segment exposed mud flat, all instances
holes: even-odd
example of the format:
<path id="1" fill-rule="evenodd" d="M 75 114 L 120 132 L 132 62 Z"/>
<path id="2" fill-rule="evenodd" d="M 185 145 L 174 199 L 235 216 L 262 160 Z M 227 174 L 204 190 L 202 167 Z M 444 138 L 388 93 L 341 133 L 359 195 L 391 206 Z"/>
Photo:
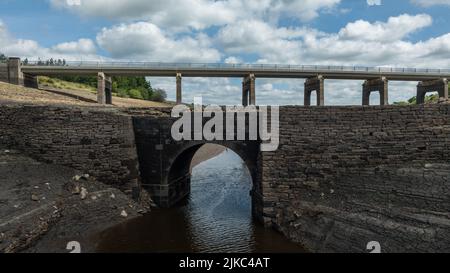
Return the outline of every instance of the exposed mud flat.
<path id="1" fill-rule="evenodd" d="M 139 204 L 120 191 L 109 187 L 84 174 L 70 168 L 38 162 L 16 151 L 0 148 L 0 252 L 47 252 L 66 253 L 71 251 L 66 249 L 67 245 L 70 241 L 76 241 L 80 243 L 82 252 L 94 252 L 96 242 L 92 239 L 99 232 L 117 224 L 140 216 L 148 211 L 148 206 L 144 204 Z"/>
<path id="2" fill-rule="evenodd" d="M 191 165 L 191 170 L 195 167 L 201 163 L 205 161 L 213 158 L 219 155 L 224 152 L 227 148 L 223 146 L 212 144 L 205 144 L 198 150 L 192 160 Z"/>

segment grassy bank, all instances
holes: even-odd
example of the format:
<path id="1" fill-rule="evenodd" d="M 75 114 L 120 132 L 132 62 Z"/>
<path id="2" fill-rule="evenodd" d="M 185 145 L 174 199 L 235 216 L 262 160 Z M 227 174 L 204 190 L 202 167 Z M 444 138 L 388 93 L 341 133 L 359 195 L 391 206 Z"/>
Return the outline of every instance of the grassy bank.
<path id="1" fill-rule="evenodd" d="M 70 82 L 54 78 L 52 78 L 44 76 L 39 76 L 38 81 L 40 86 L 45 88 L 46 87 L 58 89 L 72 90 L 85 91 L 93 93 L 96 93 L 96 89 L 93 87 L 85 84 L 79 83 Z"/>

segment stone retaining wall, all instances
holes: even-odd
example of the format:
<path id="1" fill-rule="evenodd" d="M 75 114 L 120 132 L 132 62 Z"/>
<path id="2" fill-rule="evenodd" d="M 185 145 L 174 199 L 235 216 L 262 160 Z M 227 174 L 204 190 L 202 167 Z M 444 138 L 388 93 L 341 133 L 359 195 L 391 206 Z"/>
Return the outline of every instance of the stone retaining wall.
<path id="1" fill-rule="evenodd" d="M 7 64 L 5 63 L 0 63 L 0 81 L 7 82 L 8 82 L 8 73 Z"/>
<path id="2" fill-rule="evenodd" d="M 94 176 L 100 181 L 114 186 L 126 192 L 130 192 L 132 188 L 138 186 L 139 178 L 138 163 L 131 117 L 124 115 L 113 109 L 104 109 L 81 107 L 33 106 L 1 106 L 0 111 L 0 143 L 13 148 L 22 150 L 36 159 L 51 163 L 69 166 Z"/>
<path id="3" fill-rule="evenodd" d="M 264 216 L 272 221 L 273 225 L 290 238 L 303 244 L 308 249 L 316 252 L 364 252 L 369 241 L 378 241 L 385 252 L 409 251 L 414 252 L 450 252 L 450 105 L 445 105 L 399 107 L 394 106 L 378 107 L 283 107 L 280 111 L 281 124 L 280 147 L 279 151 L 261 154 L 262 184 L 264 199 Z"/>

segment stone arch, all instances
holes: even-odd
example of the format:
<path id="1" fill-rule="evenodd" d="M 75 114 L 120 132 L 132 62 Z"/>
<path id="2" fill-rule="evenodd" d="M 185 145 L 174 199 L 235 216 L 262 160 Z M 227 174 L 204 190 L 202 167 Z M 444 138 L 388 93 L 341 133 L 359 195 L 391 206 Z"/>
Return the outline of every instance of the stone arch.
<path id="1" fill-rule="evenodd" d="M 253 142 L 194 142 L 192 143 L 188 143 L 179 148 L 179 150 L 174 154 L 168 162 L 163 183 L 168 186 L 168 190 L 166 203 L 160 205 L 169 207 L 174 205 L 178 202 L 186 197 L 190 193 L 191 165 L 192 160 L 197 151 L 205 144 L 211 144 L 220 145 L 233 151 L 241 158 L 246 165 L 250 173 L 254 188 L 259 186 L 254 184 L 257 183 L 257 155 L 259 147 L 259 143 Z"/>

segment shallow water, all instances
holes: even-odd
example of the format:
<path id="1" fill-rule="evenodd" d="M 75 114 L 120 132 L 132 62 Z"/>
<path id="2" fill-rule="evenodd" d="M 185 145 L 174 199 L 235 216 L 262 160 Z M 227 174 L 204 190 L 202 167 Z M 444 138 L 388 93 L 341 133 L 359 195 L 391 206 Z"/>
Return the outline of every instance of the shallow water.
<path id="1" fill-rule="evenodd" d="M 232 253 L 277 252 L 304 252 L 300 246 L 289 241 L 274 230 L 266 229 L 260 224 L 252 219 L 250 190 L 252 186 L 249 171 L 238 155 L 228 150 L 218 156 L 196 166 L 193 170 L 191 185 L 191 195 L 177 207 L 169 209 L 155 209 L 143 217 L 121 224 L 103 232 L 100 236 L 97 251 L 102 252 L 180 252 L 213 253 L 221 252 Z"/>

